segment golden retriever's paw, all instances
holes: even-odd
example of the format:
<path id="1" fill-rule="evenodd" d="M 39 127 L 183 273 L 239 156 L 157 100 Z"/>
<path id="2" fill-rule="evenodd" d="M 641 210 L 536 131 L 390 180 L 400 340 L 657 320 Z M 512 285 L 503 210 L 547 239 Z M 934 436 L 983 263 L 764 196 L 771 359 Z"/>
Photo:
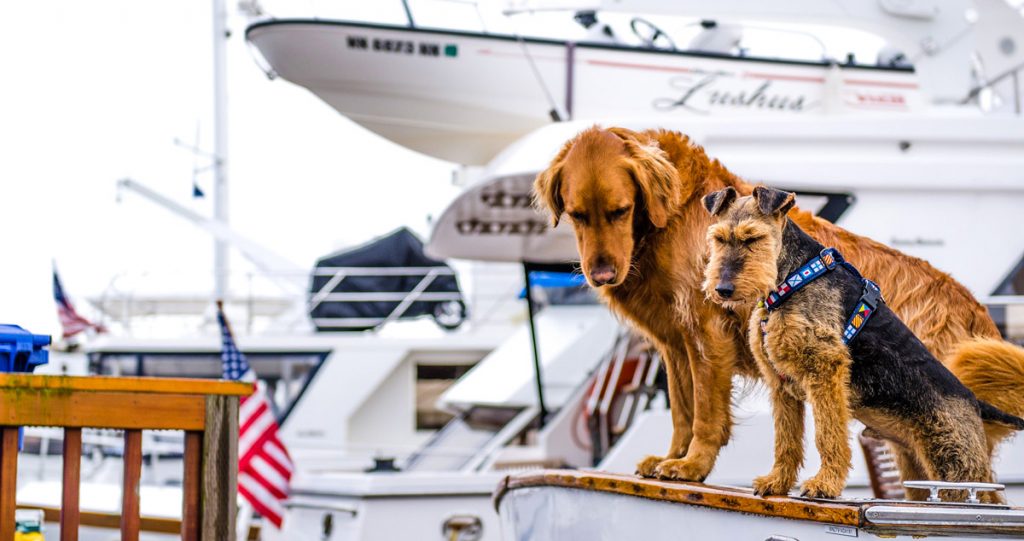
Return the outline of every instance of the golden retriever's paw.
<path id="1" fill-rule="evenodd" d="M 810 498 L 833 499 L 837 498 L 841 494 L 844 484 L 841 479 L 824 479 L 819 474 L 803 483 L 801 495 Z"/>
<path id="2" fill-rule="evenodd" d="M 711 466 L 701 461 L 693 459 L 683 458 L 681 459 L 668 459 L 661 462 L 655 470 L 655 475 L 661 479 L 672 480 L 693 481 L 702 482 L 710 472 Z"/>
<path id="3" fill-rule="evenodd" d="M 650 455 L 641 460 L 636 467 L 636 474 L 643 477 L 649 478 L 653 478 L 657 476 L 656 471 L 657 466 L 666 459 L 660 456 Z"/>
<path id="4" fill-rule="evenodd" d="M 773 471 L 766 475 L 755 478 L 752 484 L 754 493 L 761 496 L 778 495 L 786 495 L 795 483 L 795 479 L 785 477 Z"/>

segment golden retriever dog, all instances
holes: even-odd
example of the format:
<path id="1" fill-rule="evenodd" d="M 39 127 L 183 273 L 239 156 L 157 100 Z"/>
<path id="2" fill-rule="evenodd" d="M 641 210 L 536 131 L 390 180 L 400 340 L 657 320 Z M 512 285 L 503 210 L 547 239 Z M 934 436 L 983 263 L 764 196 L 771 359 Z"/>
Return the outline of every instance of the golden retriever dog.
<path id="1" fill-rule="evenodd" d="M 701 482 L 712 470 L 721 448 L 730 440 L 732 378 L 736 373 L 756 379 L 758 372 L 745 340 L 751 306 L 741 302 L 710 303 L 701 288 L 708 255 L 705 234 L 712 221 L 700 202 L 704 195 L 730 187 L 747 196 L 753 188 L 679 133 L 660 130 L 637 132 L 626 129 L 591 127 L 564 144 L 547 169 L 537 176 L 534 187 L 538 205 L 549 210 L 554 225 L 566 214 L 573 223 L 583 274 L 605 303 L 649 338 L 664 358 L 674 430 L 667 455 L 646 457 L 636 466 L 639 475 Z M 903 320 L 937 358 L 943 361 L 978 397 L 1015 415 L 1024 414 L 1024 350 L 1001 343 L 999 332 L 986 311 L 963 286 L 931 265 L 794 208 L 788 216 L 821 244 L 835 247 L 883 288 L 890 308 Z M 905 479 L 924 479 L 927 475 L 911 454 L 897 451 L 899 467 Z M 985 426 L 990 450 L 1012 431 L 1004 426 Z M 1001 375 L 996 381 L 987 374 Z"/>

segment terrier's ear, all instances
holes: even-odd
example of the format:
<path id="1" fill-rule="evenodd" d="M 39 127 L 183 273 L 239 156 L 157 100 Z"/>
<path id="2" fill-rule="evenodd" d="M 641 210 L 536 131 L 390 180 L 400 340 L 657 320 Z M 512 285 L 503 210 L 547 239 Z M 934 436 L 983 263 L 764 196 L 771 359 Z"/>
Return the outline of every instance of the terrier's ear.
<path id="1" fill-rule="evenodd" d="M 727 210 L 732 203 L 737 198 L 737 193 L 735 189 L 731 187 L 705 195 L 702 200 L 704 206 L 710 215 L 717 216 Z"/>
<path id="2" fill-rule="evenodd" d="M 753 196 L 758 205 L 759 210 L 767 216 L 780 215 L 784 215 L 795 205 L 795 194 L 763 186 L 756 186 L 753 191 Z"/>
<path id="3" fill-rule="evenodd" d="M 557 226 L 564 211 L 564 202 L 561 194 L 562 182 L 562 172 L 566 156 L 576 141 L 576 137 L 565 143 L 559 152 L 552 161 L 547 169 L 538 174 L 534 182 L 534 207 L 542 208 L 546 207 L 551 214 L 552 228 Z"/>

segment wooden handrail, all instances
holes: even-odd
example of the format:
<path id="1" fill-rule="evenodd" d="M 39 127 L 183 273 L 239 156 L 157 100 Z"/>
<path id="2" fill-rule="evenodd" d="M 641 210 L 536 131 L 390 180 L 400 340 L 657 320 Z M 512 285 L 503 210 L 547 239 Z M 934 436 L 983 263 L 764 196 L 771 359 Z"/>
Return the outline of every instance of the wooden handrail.
<path id="1" fill-rule="evenodd" d="M 183 540 L 234 541 L 237 488 L 237 469 L 238 409 L 240 398 L 253 392 L 252 384 L 225 381 L 186 379 L 42 376 L 22 374 L 0 374 L 0 540 L 13 539 L 17 459 L 17 426 L 52 426 L 65 428 L 64 481 L 60 521 L 62 541 L 76 541 L 80 517 L 78 506 L 81 451 L 81 428 L 112 428 L 125 430 L 124 469 L 120 526 L 123 541 L 137 541 L 140 529 L 138 487 L 142 458 L 142 429 L 185 430 L 185 449 L 182 521 L 179 529 Z"/>
<path id="2" fill-rule="evenodd" d="M 0 391 L 7 388 L 26 390 L 31 389 L 77 391 L 100 391 L 131 392 L 147 394 L 157 393 L 238 396 L 247 396 L 253 392 L 253 384 L 233 381 L 183 378 L 143 377 L 82 376 L 45 376 L 15 373 L 0 373 Z"/>
<path id="3" fill-rule="evenodd" d="M 173 518 L 159 517 L 151 517 L 141 516 L 140 521 L 140 531 L 146 533 L 181 534 L 181 521 Z M 116 530 L 120 528 L 120 515 L 108 512 L 90 511 L 82 511 L 79 524 L 83 526 Z M 42 511 L 45 522 L 59 522 L 62 510 L 56 507 L 37 505 L 18 505 L 17 509 L 24 509 Z M 259 539 L 260 526 L 254 523 L 250 528 L 248 540 L 255 541 Z M 62 529 L 61 540 L 64 534 Z"/>

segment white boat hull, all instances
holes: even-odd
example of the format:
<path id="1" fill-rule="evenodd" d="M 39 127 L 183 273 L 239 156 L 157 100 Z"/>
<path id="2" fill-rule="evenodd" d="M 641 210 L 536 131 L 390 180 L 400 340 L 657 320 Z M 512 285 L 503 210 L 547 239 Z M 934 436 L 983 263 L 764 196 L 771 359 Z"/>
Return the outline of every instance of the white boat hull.
<path id="1" fill-rule="evenodd" d="M 391 141 L 429 155 L 467 165 L 483 165 L 522 135 L 552 122 L 552 109 L 563 119 L 596 120 L 627 116 L 650 116 L 655 124 L 673 119 L 727 116 L 788 118 L 853 112 L 901 115 L 920 110 L 925 104 L 913 71 L 847 67 L 831 69 L 819 63 L 744 58 L 537 39 L 518 40 L 512 36 L 423 29 L 339 21 L 305 20 L 274 20 L 251 25 L 246 34 L 278 75 L 313 92 L 343 115 Z"/>
<path id="2" fill-rule="evenodd" d="M 583 541 L 628 540 L 660 541 L 765 540 L 777 535 L 779 540 L 820 541 L 837 541 L 837 535 L 856 537 L 855 528 L 804 521 L 766 518 L 749 514 L 728 512 L 699 507 L 688 507 L 666 502 L 624 498 L 613 495 L 548 487 L 535 487 L 517 490 L 509 494 L 500 509 L 503 539 L 507 541 Z M 863 535 L 870 539 L 876 536 Z"/>
<path id="3" fill-rule="evenodd" d="M 844 537 L 879 539 L 940 536 L 947 539 L 1024 538 L 1024 509 L 990 505 L 927 504 L 870 500 L 816 500 L 782 497 L 760 498 L 743 489 L 687 483 L 670 483 L 596 473 L 549 471 L 510 477 L 495 495 L 505 541 L 587 541 L 610 540 L 681 541 L 698 540 L 835 541 Z"/>

